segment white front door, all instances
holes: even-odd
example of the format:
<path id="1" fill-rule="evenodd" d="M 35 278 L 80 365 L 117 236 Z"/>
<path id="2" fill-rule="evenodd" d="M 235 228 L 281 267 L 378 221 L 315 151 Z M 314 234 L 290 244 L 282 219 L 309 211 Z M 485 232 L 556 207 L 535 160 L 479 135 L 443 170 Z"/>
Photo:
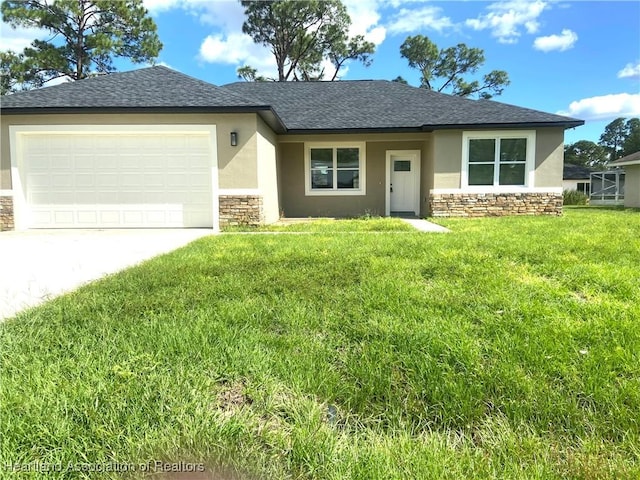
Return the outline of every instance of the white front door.
<path id="1" fill-rule="evenodd" d="M 387 151 L 387 161 L 389 172 L 388 178 L 389 178 L 388 192 L 389 200 L 389 214 L 394 215 L 414 215 L 418 216 L 420 212 L 420 158 L 419 151 Z"/>

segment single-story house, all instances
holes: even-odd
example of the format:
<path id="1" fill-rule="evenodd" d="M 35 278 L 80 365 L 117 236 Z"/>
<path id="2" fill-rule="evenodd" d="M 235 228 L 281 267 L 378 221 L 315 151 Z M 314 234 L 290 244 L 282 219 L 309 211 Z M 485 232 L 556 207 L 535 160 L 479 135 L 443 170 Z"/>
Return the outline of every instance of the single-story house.
<path id="1" fill-rule="evenodd" d="M 578 191 L 588 196 L 590 193 L 590 178 L 591 170 L 585 166 L 565 163 L 563 169 L 563 190 L 568 191 Z"/>
<path id="2" fill-rule="evenodd" d="M 612 162 L 607 166 L 617 168 L 624 167 L 625 176 L 624 199 L 624 206 L 629 207 L 640 208 L 640 151 L 621 158 Z"/>
<path id="3" fill-rule="evenodd" d="M 159 65 L 129 72 L 116 73 L 6 96 L 1 99 L 0 213 L 3 228 L 216 227 L 235 223 L 258 224 L 274 222 L 280 217 L 383 215 L 464 216 L 562 213 L 563 130 L 584 124 L 580 120 L 486 100 L 471 100 L 388 81 L 287 82 L 244 82 L 218 87 Z"/>

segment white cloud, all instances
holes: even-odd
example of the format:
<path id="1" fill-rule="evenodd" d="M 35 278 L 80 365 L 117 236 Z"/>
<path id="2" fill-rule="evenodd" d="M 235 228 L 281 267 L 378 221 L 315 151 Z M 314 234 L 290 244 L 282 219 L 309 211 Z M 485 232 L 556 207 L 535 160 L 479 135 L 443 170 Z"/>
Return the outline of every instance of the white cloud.
<path id="1" fill-rule="evenodd" d="M 558 112 L 558 114 L 572 116 L 590 120 L 607 119 L 621 117 L 635 117 L 640 116 L 640 94 L 635 94 L 622 93 L 618 94 L 612 94 L 587 98 L 575 101 L 570 104 L 568 110 Z"/>
<path id="2" fill-rule="evenodd" d="M 425 29 L 429 29 L 441 32 L 446 29 L 455 27 L 450 18 L 442 15 L 442 8 L 433 6 L 426 6 L 421 8 L 413 9 L 402 8 L 394 15 L 388 28 L 391 33 L 409 33 Z"/>
<path id="3" fill-rule="evenodd" d="M 538 0 L 533 2 L 526 0 L 513 0 L 506 2 L 499 2 L 490 4 L 487 8 L 490 12 L 475 19 L 467 19 L 464 24 L 476 30 L 483 30 L 487 29 L 491 30 L 492 36 L 497 37 L 500 43 L 516 43 L 520 37 L 522 28 L 528 33 L 532 34 L 537 32 L 539 28 L 539 23 L 538 18 L 547 7 L 549 3 Z"/>
<path id="4" fill-rule="evenodd" d="M 219 63 L 238 64 L 248 57 L 248 50 L 253 44 L 253 40 L 248 36 L 243 34 L 235 33 L 225 37 L 221 34 L 207 36 L 200 47 L 200 55 L 203 60 L 212 63 Z"/>
<path id="5" fill-rule="evenodd" d="M 565 51 L 573 47 L 578 39 L 578 35 L 570 29 L 563 29 L 560 35 L 555 34 L 547 36 L 537 37 L 534 41 L 533 45 L 535 49 L 545 52 L 556 50 L 561 51 Z"/>
<path id="6" fill-rule="evenodd" d="M 11 50 L 17 53 L 22 52 L 27 47 L 36 39 L 41 39 L 48 38 L 48 32 L 44 30 L 33 28 L 27 28 L 21 27 L 14 29 L 8 24 L 4 22 L 1 23 L 2 34 L 0 37 L 0 51 L 4 51 Z"/>
<path id="7" fill-rule="evenodd" d="M 170 10 L 170 9 L 180 7 L 187 3 L 191 3 L 189 0 L 143 0 L 143 4 L 145 8 L 149 10 L 149 12 L 153 14 L 159 12 Z"/>
<path id="8" fill-rule="evenodd" d="M 628 63 L 623 69 L 618 72 L 617 77 L 620 78 L 640 78 L 640 62 L 635 63 L 637 64 Z"/>
<path id="9" fill-rule="evenodd" d="M 45 87 L 57 85 L 73 81 L 74 80 L 70 77 L 66 76 L 60 76 L 62 77 L 55 78 L 44 83 Z"/>
<path id="10" fill-rule="evenodd" d="M 245 65 L 249 65 L 258 70 L 258 74 L 270 78 L 277 77 L 277 72 L 272 53 L 265 47 L 255 44 L 252 39 L 248 35 L 241 33 L 232 33 L 227 35 L 221 34 L 210 35 L 205 38 L 201 45 L 199 53 L 199 58 L 204 61 L 210 63 L 221 63 L 239 66 Z"/>
<path id="11" fill-rule="evenodd" d="M 350 36 L 363 35 L 367 41 L 373 42 L 376 46 L 383 42 L 386 36 L 386 29 L 379 24 L 381 16 L 378 11 L 379 9 L 380 1 L 376 0 L 343 0 L 352 22 L 349 32 Z"/>

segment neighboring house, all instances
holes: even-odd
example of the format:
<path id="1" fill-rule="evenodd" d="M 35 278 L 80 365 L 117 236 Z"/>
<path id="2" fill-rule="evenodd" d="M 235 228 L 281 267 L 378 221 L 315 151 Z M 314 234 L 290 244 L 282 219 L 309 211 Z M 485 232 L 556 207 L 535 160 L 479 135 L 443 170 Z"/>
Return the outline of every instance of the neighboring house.
<path id="1" fill-rule="evenodd" d="M 218 87 L 161 66 L 119 73 L 2 97 L 1 124 L 0 203 L 3 228 L 214 227 L 236 223 L 257 224 L 274 222 L 280 217 L 381 215 L 462 216 L 562 213 L 563 130 L 584 124 L 580 120 L 485 100 L 470 100 L 387 81 L 289 82 L 239 83 Z"/>
<path id="2" fill-rule="evenodd" d="M 578 191 L 588 196 L 590 193 L 590 178 L 591 170 L 584 166 L 566 163 L 565 162 L 563 169 L 563 190 L 568 191 Z"/>
<path id="3" fill-rule="evenodd" d="M 625 176 L 624 199 L 624 206 L 629 207 L 640 208 L 640 152 L 636 152 L 634 153 L 612 162 L 608 165 L 611 167 L 624 167 Z"/>

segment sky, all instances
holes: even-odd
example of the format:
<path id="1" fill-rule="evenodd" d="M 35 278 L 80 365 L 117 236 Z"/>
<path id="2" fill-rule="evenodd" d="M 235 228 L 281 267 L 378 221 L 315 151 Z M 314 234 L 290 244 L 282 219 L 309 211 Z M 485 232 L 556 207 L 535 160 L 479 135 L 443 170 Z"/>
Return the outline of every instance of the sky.
<path id="1" fill-rule="evenodd" d="M 373 79 L 392 79 L 400 75 L 417 87 L 420 82 L 418 72 L 409 68 L 407 61 L 400 56 L 400 46 L 408 36 L 421 34 L 428 37 L 442 49 L 462 43 L 485 50 L 486 63 L 478 72 L 479 76 L 496 69 L 508 71 L 511 83 L 496 101 L 574 117 L 585 120 L 586 125 L 566 131 L 565 142 L 570 143 L 583 139 L 597 142 L 605 126 L 616 117 L 640 117 L 640 1 L 613 1 L 515 0 L 495 2 L 467 1 L 380 0 L 343 0 L 352 19 L 351 35 L 362 34 L 377 47 L 370 67 L 351 62 L 338 76 L 344 80 Z M 158 34 L 164 45 L 157 63 L 217 85 L 238 81 L 236 68 L 249 64 L 268 77 L 275 76 L 275 62 L 267 47 L 254 44 L 251 38 L 242 33 L 243 8 L 237 0 L 142 0 L 158 26 Z M 42 32 L 22 29 L 14 30 L 1 23 L 0 50 L 20 51 L 35 38 L 46 38 Z M 115 64 L 122 71 L 141 67 L 124 60 Z"/>

